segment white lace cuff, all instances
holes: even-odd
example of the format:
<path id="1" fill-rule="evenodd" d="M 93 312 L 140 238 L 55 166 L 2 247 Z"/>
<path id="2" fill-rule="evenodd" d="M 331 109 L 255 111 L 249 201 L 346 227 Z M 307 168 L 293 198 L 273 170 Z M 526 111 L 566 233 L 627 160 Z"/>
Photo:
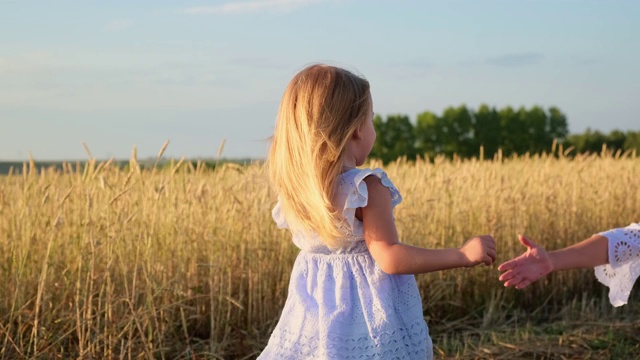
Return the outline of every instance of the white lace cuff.
<path id="1" fill-rule="evenodd" d="M 595 275 L 600 282 L 610 288 L 609 293 L 609 298 L 612 305 L 616 307 L 626 304 L 634 284 L 640 273 L 640 224 L 634 223 L 624 228 L 613 229 L 598 234 L 608 238 L 608 252 L 609 264 L 595 267 Z"/>

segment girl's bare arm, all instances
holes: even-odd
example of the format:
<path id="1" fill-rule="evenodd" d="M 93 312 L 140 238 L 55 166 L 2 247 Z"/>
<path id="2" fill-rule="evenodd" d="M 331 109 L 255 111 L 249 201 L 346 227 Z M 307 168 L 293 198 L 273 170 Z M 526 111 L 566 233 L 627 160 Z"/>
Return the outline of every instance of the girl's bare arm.
<path id="1" fill-rule="evenodd" d="M 384 272 L 391 274 L 411 274 L 424 273 L 461 267 L 468 267 L 483 263 L 490 265 L 496 260 L 496 247 L 494 238 L 488 235 L 471 238 L 459 248 L 437 249 L 429 249 L 411 246 L 400 243 L 393 218 L 392 212 L 391 195 L 389 189 L 382 184 L 379 178 L 370 175 L 364 180 L 367 185 L 368 193 L 368 204 L 361 210 L 365 241 L 369 250 L 377 264 Z"/>

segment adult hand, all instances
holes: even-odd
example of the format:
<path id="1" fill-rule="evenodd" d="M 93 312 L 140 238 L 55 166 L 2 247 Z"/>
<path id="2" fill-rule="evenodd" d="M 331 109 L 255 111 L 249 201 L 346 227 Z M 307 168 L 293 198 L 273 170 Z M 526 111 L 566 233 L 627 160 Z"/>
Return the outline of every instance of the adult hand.
<path id="1" fill-rule="evenodd" d="M 529 239 L 523 235 L 519 235 L 519 239 L 522 244 L 527 247 L 527 251 L 521 255 L 511 260 L 502 263 L 498 268 L 499 271 L 504 272 L 500 275 L 499 280 L 504 282 L 504 287 L 514 286 L 518 289 L 522 289 L 553 271 L 553 266 L 548 253 L 544 248 L 534 243 Z"/>

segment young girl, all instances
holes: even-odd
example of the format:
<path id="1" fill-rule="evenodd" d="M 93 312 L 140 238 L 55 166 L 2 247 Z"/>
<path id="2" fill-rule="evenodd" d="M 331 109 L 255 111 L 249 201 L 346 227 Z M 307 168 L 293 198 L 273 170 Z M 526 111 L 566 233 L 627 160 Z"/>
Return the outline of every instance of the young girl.
<path id="1" fill-rule="evenodd" d="M 259 359 L 432 359 L 432 344 L 423 315 L 421 298 L 413 274 L 460 267 L 470 267 L 481 263 L 492 264 L 496 258 L 495 240 L 490 236 L 473 237 L 460 248 L 435 250 L 419 248 L 403 244 L 398 239 L 392 211 L 402 200 L 400 193 L 382 169 L 358 169 L 367 159 L 376 138 L 373 122 L 372 101 L 367 81 L 343 69 L 325 65 L 313 65 L 304 69 L 291 80 L 283 96 L 268 159 L 269 177 L 280 199 L 271 213 L 279 228 L 289 228 L 293 235 L 293 241 L 301 250 L 295 262 L 291 276 L 288 296 L 280 319 Z"/>
<path id="2" fill-rule="evenodd" d="M 579 268 L 595 267 L 595 273 L 598 280 L 610 288 L 609 297 L 611 304 L 616 307 L 626 304 L 634 284 L 640 273 L 640 224 L 633 223 L 627 227 L 609 230 L 602 232 L 571 246 L 554 251 L 548 252 L 542 247 L 534 243 L 523 235 L 519 235 L 520 242 L 527 247 L 527 251 L 521 255 L 500 265 L 498 269 L 504 273 L 499 277 L 506 287 L 511 286 L 522 289 L 550 273 L 556 271 Z"/>

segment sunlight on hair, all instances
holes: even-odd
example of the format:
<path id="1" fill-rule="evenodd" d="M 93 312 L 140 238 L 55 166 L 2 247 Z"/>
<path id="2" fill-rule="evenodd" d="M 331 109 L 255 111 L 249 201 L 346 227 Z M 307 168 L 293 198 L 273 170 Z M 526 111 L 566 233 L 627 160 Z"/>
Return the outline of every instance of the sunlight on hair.
<path id="1" fill-rule="evenodd" d="M 361 122 L 365 119 L 369 103 L 369 82 L 341 68 L 326 65 L 316 64 L 303 69 L 290 82 L 282 98 L 275 130 L 268 160 L 270 180 L 279 196 L 283 210 L 292 231 L 315 232 L 328 247 L 339 247 L 342 234 L 336 226 L 340 223 L 339 215 L 332 205 L 335 178 L 341 173 L 342 157 L 347 141 Z"/>

